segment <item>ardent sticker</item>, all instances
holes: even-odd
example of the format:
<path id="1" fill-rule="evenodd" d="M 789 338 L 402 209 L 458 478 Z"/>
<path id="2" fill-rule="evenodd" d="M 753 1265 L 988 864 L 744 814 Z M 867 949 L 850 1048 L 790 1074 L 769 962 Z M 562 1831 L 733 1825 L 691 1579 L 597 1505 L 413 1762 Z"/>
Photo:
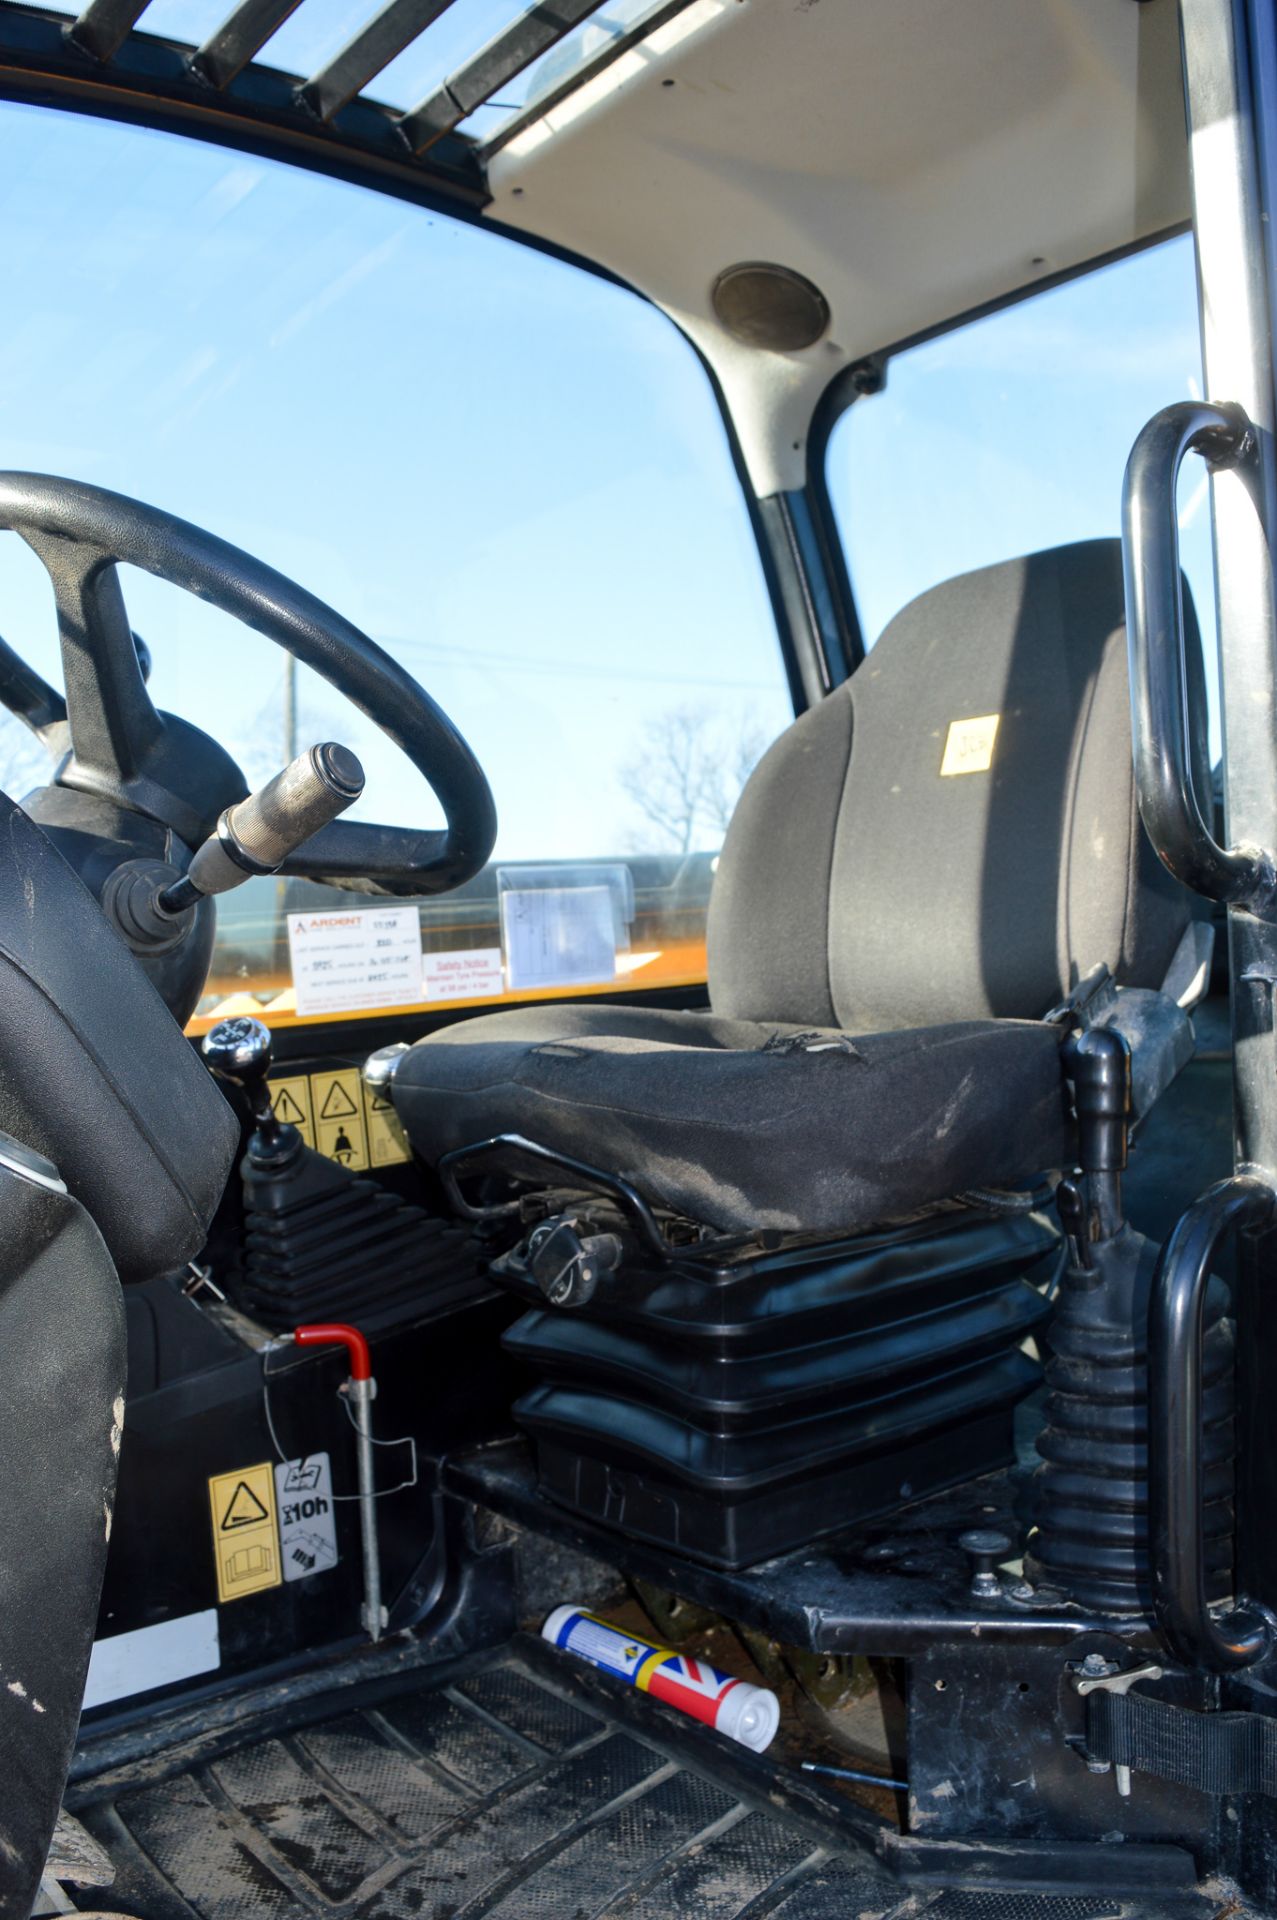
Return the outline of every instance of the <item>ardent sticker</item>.
<path id="1" fill-rule="evenodd" d="M 941 778 L 987 771 L 991 767 L 994 745 L 1001 716 L 997 713 L 950 722 L 940 770 Z"/>

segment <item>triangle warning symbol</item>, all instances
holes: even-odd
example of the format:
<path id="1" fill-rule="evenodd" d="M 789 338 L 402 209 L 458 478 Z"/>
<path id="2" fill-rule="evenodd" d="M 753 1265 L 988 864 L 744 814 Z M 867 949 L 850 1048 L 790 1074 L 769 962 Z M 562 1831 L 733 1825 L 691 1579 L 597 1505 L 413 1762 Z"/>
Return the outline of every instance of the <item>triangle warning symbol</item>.
<path id="1" fill-rule="evenodd" d="M 320 1118 L 327 1120 L 356 1116 L 357 1108 L 339 1081 L 334 1080 L 329 1089 L 321 1109 Z"/>
<path id="2" fill-rule="evenodd" d="M 225 1531 L 256 1524 L 269 1518 L 268 1510 L 244 1480 L 239 1480 L 220 1522 L 220 1530 Z"/>
<path id="3" fill-rule="evenodd" d="M 305 1125 L 305 1116 L 300 1106 L 288 1089 L 284 1088 L 279 1092 L 274 1101 L 272 1110 L 276 1119 L 281 1122 L 294 1125 Z"/>

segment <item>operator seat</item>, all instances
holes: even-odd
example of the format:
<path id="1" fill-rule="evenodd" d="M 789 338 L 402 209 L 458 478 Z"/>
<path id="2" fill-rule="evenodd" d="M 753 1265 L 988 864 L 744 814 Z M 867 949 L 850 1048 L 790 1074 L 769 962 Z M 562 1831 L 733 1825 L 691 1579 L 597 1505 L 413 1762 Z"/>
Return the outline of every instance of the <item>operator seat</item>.
<path id="1" fill-rule="evenodd" d="M 1071 1161 L 1071 1127 L 1058 1051 L 1066 1028 L 1043 1019 L 1101 961 L 1123 985 L 1159 988 L 1193 913 L 1191 898 L 1162 868 L 1140 827 L 1133 781 L 1120 542 L 1095 539 L 984 568 L 927 591 L 897 615 L 855 674 L 779 737 L 748 782 L 725 840 L 708 920 L 711 1012 L 601 1004 L 547 1005 L 460 1022 L 410 1048 L 393 1077 L 393 1100 L 415 1146 L 429 1159 L 507 1131 L 629 1179 L 652 1202 L 716 1229 L 846 1234 L 898 1219 L 973 1187 L 1006 1186 Z M 1185 591 L 1189 655 L 1200 683 L 1196 623 Z"/>

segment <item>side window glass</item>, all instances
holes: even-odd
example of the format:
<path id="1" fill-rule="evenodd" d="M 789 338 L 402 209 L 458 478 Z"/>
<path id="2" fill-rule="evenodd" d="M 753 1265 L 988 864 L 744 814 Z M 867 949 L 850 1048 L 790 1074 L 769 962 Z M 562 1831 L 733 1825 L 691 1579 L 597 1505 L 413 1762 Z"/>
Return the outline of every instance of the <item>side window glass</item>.
<path id="1" fill-rule="evenodd" d="M 3 463 L 87 479 L 175 511 L 279 567 L 362 627 L 426 686 L 472 744 L 494 787 L 501 829 L 492 865 L 461 891 L 413 905 L 423 959 L 415 992 L 402 966 L 392 1004 L 411 1008 L 695 982 L 704 978 L 706 902 L 724 826 L 749 767 L 793 714 L 761 568 L 715 400 L 694 353 L 658 311 L 602 280 L 491 233 L 313 174 L 136 128 L 0 105 L 0 244 L 21 298 L 0 316 Z M 428 827 L 440 818 L 416 773 L 362 717 L 267 643 L 177 590 L 125 572 L 129 614 L 152 652 L 152 696 L 225 743 L 254 785 L 315 739 L 341 739 L 365 759 L 368 787 L 353 817 Z M 195 1030 L 228 1011 L 262 1011 L 274 1024 L 384 1009 L 385 994 L 343 999 L 298 963 L 297 925 L 363 913 L 367 899 L 293 879 L 254 880 L 221 903 L 214 970 Z M 0 633 L 41 672 L 60 684 L 51 602 L 41 569 L 15 539 L 0 540 Z M 46 776 L 28 736 L 11 721 L 0 727 L 0 775 L 19 795 Z"/>
<path id="2" fill-rule="evenodd" d="M 869 644 L 914 596 L 958 573 L 1053 545 L 1119 533 L 1122 476 L 1131 444 L 1150 416 L 1174 400 L 1201 396 L 1201 361 L 1192 239 L 1183 235 L 903 352 L 891 360 L 883 392 L 855 403 L 838 421 L 829 441 L 826 478 Z M 1214 575 L 1207 478 L 1201 463 L 1187 464 L 1180 497 L 1181 556 L 1202 630 L 1210 707 L 1212 758 L 1219 754 Z"/>

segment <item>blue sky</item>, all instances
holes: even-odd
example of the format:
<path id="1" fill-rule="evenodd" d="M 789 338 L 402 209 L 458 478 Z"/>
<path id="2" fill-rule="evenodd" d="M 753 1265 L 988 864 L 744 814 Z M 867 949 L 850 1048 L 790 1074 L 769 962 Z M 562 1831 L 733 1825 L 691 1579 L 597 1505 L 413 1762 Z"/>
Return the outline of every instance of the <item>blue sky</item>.
<path id="1" fill-rule="evenodd" d="M 0 312 L 0 464 L 66 474 L 133 494 L 203 524 L 296 577 L 395 652 L 460 724 L 494 779 L 504 856 L 563 858 L 634 851 L 643 829 L 618 773 L 673 708 L 698 707 L 716 741 L 780 730 L 788 705 L 759 563 L 715 404 L 697 360 L 672 326 L 642 300 L 518 245 L 387 198 L 206 145 L 35 108 L 0 104 L 0 241 L 11 296 Z M 1134 433 L 1155 408 L 1190 391 L 1198 368 L 1191 256 L 1182 240 L 899 358 L 883 395 L 859 404 L 833 436 L 831 482 L 869 637 L 915 592 L 965 567 L 1055 541 L 1117 530 L 1121 470 Z M 175 589 L 126 573 L 130 612 L 153 649 L 155 699 L 221 737 L 256 779 L 279 763 L 283 656 Z M 424 825 L 436 817 L 417 776 L 353 713 L 315 682 L 302 686 L 303 733 L 341 737 L 364 755 L 369 776 L 362 816 Z M 0 539 L 0 632 L 52 678 L 57 671 L 50 596 L 37 562 L 11 538 Z M 408 105 L 505 17 L 498 0 L 459 0 L 384 92 Z M 309 0 L 271 51 L 304 71 L 335 50 L 355 22 L 348 6 Z M 205 0 L 154 0 L 146 25 L 198 38 L 221 12 Z M 1185 546 L 1200 598 L 1209 594 L 1208 516 L 1200 497 L 1185 497 Z"/>

